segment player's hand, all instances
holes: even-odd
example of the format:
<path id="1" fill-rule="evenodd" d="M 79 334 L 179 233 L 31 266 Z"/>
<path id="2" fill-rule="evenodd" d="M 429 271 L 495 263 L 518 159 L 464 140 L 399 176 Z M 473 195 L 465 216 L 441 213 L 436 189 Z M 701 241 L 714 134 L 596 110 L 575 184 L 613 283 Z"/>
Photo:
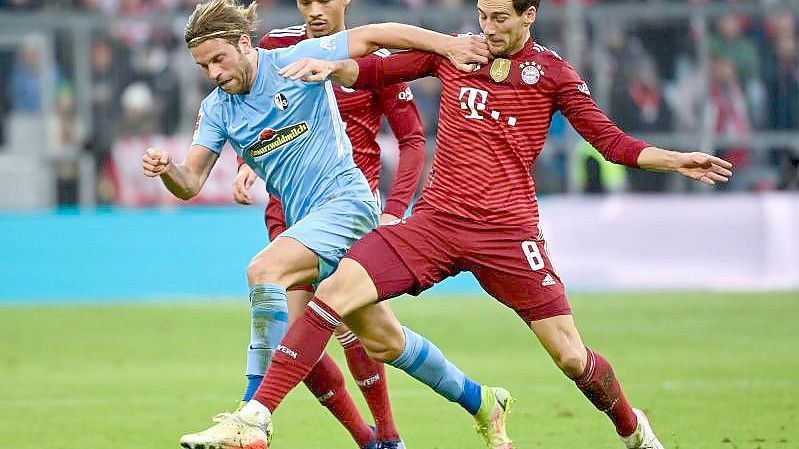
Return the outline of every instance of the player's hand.
<path id="1" fill-rule="evenodd" d="M 450 38 L 450 44 L 443 50 L 442 54 L 447 57 L 454 66 L 462 71 L 468 72 L 475 71 L 481 65 L 487 64 L 491 54 L 487 43 L 484 36 L 474 35 L 461 35 Z"/>
<path id="2" fill-rule="evenodd" d="M 308 82 L 321 82 L 326 80 L 336 67 L 334 62 L 308 58 L 303 58 L 289 64 L 278 71 L 278 74 L 293 80 L 300 80 Z"/>
<path id="3" fill-rule="evenodd" d="M 676 171 L 685 176 L 709 185 L 714 185 L 718 182 L 727 182 L 734 172 L 730 171 L 733 167 L 732 163 L 715 156 L 700 152 L 692 152 L 690 153 L 678 153 L 676 164 Z"/>
<path id="4" fill-rule="evenodd" d="M 383 213 L 380 217 L 379 221 L 379 225 L 383 225 L 394 222 L 399 220 L 399 217 L 397 217 L 391 214 Z"/>
<path id="5" fill-rule="evenodd" d="M 171 164 L 171 155 L 166 151 L 151 147 L 147 149 L 142 158 L 142 164 L 144 175 L 150 177 L 160 176 L 168 170 Z"/>
<path id="6" fill-rule="evenodd" d="M 234 199 L 238 204 L 249 205 L 253 204 L 253 198 L 250 191 L 257 178 L 256 173 L 247 164 L 241 164 L 233 185 L 233 193 Z"/>

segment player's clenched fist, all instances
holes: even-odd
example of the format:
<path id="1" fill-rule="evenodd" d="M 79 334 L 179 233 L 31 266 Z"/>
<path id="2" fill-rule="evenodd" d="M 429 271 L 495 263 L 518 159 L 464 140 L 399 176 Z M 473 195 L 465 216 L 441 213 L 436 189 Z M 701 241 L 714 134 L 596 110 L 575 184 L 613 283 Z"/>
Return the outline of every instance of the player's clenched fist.
<path id="1" fill-rule="evenodd" d="M 155 177 L 161 175 L 167 171 L 171 162 L 171 155 L 166 151 L 154 148 L 148 148 L 142 158 L 143 171 L 146 177 Z"/>
<path id="2" fill-rule="evenodd" d="M 486 64 L 491 54 L 484 36 L 472 35 L 460 35 L 450 39 L 449 44 L 444 51 L 451 63 L 459 70 L 469 72 L 482 65 Z"/>

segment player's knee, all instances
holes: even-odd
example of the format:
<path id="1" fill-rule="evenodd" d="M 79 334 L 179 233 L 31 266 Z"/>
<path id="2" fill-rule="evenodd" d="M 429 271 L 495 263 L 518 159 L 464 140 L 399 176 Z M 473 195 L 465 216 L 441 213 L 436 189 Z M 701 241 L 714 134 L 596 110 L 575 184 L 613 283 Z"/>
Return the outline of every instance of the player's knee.
<path id="1" fill-rule="evenodd" d="M 323 281 L 316 290 L 315 296 L 321 300 L 340 315 L 344 316 L 347 312 L 346 306 L 348 301 L 346 282 L 342 281 L 341 277 L 335 271 L 334 274 Z"/>
<path id="2" fill-rule="evenodd" d="M 581 375 L 585 366 L 586 358 L 584 351 L 580 351 L 576 349 L 569 348 L 553 356 L 553 359 L 560 370 L 567 376 L 571 378 L 575 378 Z"/>
<path id="3" fill-rule="evenodd" d="M 376 339 L 367 337 L 360 340 L 370 358 L 381 363 L 388 363 L 399 358 L 403 351 L 403 343 L 401 339 L 393 338 L 385 338 Z"/>
<path id="4" fill-rule="evenodd" d="M 248 281 L 250 285 L 265 283 L 280 283 L 283 273 L 279 266 L 271 261 L 266 257 L 261 254 L 254 256 L 247 268 L 247 273 Z"/>

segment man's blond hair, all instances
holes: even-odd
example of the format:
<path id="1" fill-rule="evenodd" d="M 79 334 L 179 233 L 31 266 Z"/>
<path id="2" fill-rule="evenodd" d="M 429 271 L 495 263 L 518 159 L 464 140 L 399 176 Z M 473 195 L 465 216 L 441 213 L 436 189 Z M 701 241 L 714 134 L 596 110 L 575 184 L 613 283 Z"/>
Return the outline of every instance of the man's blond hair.
<path id="1" fill-rule="evenodd" d="M 254 0 L 247 6 L 240 6 L 233 0 L 210 0 L 196 6 L 187 23 L 184 35 L 185 42 L 189 48 L 196 46 L 209 39 L 218 38 L 223 38 L 235 46 L 243 34 L 251 35 L 256 31 L 257 19 L 257 5 Z"/>

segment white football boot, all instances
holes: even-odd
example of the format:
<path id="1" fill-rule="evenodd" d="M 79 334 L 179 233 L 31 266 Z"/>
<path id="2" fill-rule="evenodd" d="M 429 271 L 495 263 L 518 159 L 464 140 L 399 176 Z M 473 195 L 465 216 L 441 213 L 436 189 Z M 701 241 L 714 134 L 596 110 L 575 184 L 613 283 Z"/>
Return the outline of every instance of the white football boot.
<path id="1" fill-rule="evenodd" d="M 665 449 L 656 436 L 646 416 L 643 411 L 634 408 L 633 411 L 636 414 L 638 423 L 636 429 L 632 435 L 621 438 L 628 449 Z"/>
<path id="2" fill-rule="evenodd" d="M 272 433 L 271 414 L 268 409 L 257 401 L 251 400 L 243 407 L 234 413 L 223 413 L 216 415 L 213 419 L 217 424 L 201 432 L 182 436 L 180 440 L 180 446 L 187 449 L 268 449 Z"/>

